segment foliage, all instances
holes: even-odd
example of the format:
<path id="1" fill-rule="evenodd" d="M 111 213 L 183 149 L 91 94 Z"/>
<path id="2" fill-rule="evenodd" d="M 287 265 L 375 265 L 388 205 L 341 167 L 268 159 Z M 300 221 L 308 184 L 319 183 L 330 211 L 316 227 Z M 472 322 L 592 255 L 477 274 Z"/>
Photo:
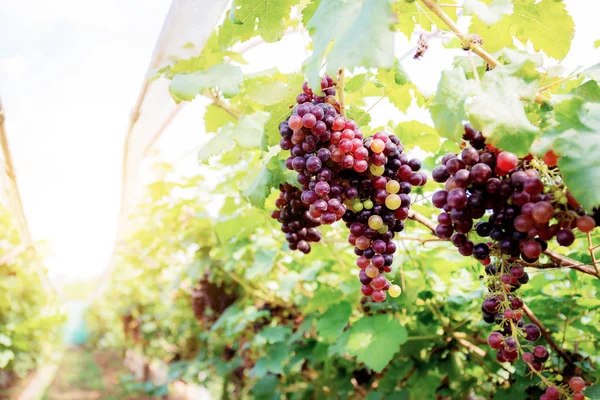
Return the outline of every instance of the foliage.
<path id="1" fill-rule="evenodd" d="M 52 353 L 53 348 L 61 338 L 61 328 L 64 318 L 59 308 L 56 293 L 50 288 L 46 286 L 39 269 L 40 259 L 30 250 L 19 251 L 20 237 L 10 215 L 4 208 L 0 208 L 0 225 L 2 232 L 0 247 L 4 256 L 14 253 L 15 257 L 9 257 L 5 263 L 0 266 L 0 370 L 22 377 L 45 361 Z"/>
<path id="2" fill-rule="evenodd" d="M 200 56 L 180 61 L 161 71 L 172 80 L 171 91 L 177 101 L 204 95 L 213 101 L 205 117 L 208 131 L 217 133 L 199 153 L 203 171 L 187 179 L 170 170 L 150 186 L 132 218 L 133 231 L 119 251 L 109 287 L 87 315 L 97 345 L 138 351 L 148 358 L 168 363 L 171 378 L 208 385 L 225 398 L 372 398 L 405 399 L 470 397 L 523 399 L 541 395 L 540 378 L 528 373 L 522 361 L 508 367 L 497 362 L 484 341 L 491 328 L 481 320 L 480 304 L 487 290 L 479 280 L 483 270 L 475 260 L 459 256 L 450 244 L 435 240 L 424 226 L 408 220 L 392 270 L 393 280 L 404 288 L 401 296 L 378 305 L 359 299 L 352 247 L 346 244 L 340 226 L 324 229 L 322 243 L 306 256 L 291 253 L 275 221 L 268 217 L 277 195 L 271 191 L 284 181 L 293 182 L 282 165 L 283 156 L 278 151 L 278 124 L 289 116 L 304 77 L 297 72 L 286 74 L 274 71 L 240 77 L 238 67 L 244 56 L 231 49 L 257 35 L 270 42 L 279 40 L 286 29 L 308 28 L 314 50 L 302 68 L 310 82 L 317 81 L 324 60 L 331 75 L 344 66 L 346 113 L 356 119 L 367 136 L 383 126 L 397 134 L 408 149 L 418 147 L 427 172 L 445 152 L 458 150 L 465 120 L 469 120 L 495 146 L 541 162 L 550 148 L 560 157 L 558 163 L 570 191 L 588 211 L 600 204 L 598 156 L 598 67 L 561 79 L 542 66 L 540 54 L 520 52 L 514 43 L 530 41 L 536 51 L 561 60 L 569 52 L 574 26 L 562 1 L 468 1 L 464 5 L 472 17 L 468 34 L 476 34 L 501 63 L 493 69 L 469 57 L 457 57 L 453 70 L 444 72 L 434 95 L 421 94 L 394 58 L 394 31 L 407 35 L 447 29 L 437 13 L 425 7 L 432 1 L 301 1 L 263 2 L 236 0 L 223 24 L 217 28 Z M 553 350 L 546 374 L 581 375 L 590 383 L 598 380 L 599 317 L 597 299 L 600 279 L 571 269 L 544 270 L 529 268 L 531 279 L 521 297 L 575 362 L 567 363 Z M 197 320 L 193 308 L 194 286 L 207 272 L 210 280 L 238 297 L 226 310 L 202 309 L 211 316 Z M 414 209 L 429 218 L 433 213 L 429 195 L 441 186 L 431 181 L 414 195 Z M 581 263 L 592 262 L 583 235 L 568 249 L 551 248 Z M 387 120 L 370 119 L 369 106 L 382 99 L 388 99 L 398 112 Z M 431 49 L 420 62 L 436 62 Z M 446 15 L 456 21 L 456 7 L 449 7 Z M 417 109 L 428 118 L 415 118 L 410 112 Z M 591 242 L 600 243 L 597 232 Z"/>

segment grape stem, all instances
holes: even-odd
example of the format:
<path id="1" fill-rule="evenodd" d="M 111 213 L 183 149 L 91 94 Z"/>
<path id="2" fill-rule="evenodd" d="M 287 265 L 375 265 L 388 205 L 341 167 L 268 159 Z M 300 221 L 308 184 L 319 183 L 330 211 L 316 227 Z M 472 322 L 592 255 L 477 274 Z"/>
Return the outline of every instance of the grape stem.
<path id="1" fill-rule="evenodd" d="M 229 114 L 237 120 L 241 119 L 241 114 L 232 108 L 218 96 L 209 90 L 206 90 L 203 94 L 210 99 L 211 99 L 214 105 L 220 108 Z"/>
<path id="2" fill-rule="evenodd" d="M 524 304 L 522 308 L 524 312 L 528 317 L 540 330 L 542 335 L 550 346 L 568 363 L 572 363 L 571 357 L 567 354 L 565 350 L 560 347 L 553 339 L 549 331 L 545 327 L 541 321 L 535 316 L 530 308 L 525 304 Z"/>
<path id="3" fill-rule="evenodd" d="M 344 117 L 346 116 L 345 112 L 344 103 L 344 97 L 345 75 L 345 70 L 346 69 L 342 68 L 339 70 L 338 77 L 338 84 L 337 82 L 338 94 L 339 104 L 340 110 L 340 114 Z"/>
<path id="4" fill-rule="evenodd" d="M 591 232 L 587 232 L 588 248 L 592 261 L 592 263 L 595 269 L 596 275 L 596 276 L 600 277 L 600 272 L 598 268 L 598 262 L 595 255 L 595 248 L 593 245 L 592 239 Z"/>
<path id="5" fill-rule="evenodd" d="M 479 44 L 474 42 L 472 35 L 466 34 L 461 31 L 453 20 L 446 14 L 435 0 L 421 0 L 427 7 L 447 25 L 450 30 L 452 30 L 468 49 L 472 51 L 489 64 L 490 68 L 494 68 L 502 65 L 499 61 L 490 54 Z M 535 101 L 540 104 L 546 103 L 547 99 L 542 96 L 538 91 L 535 97 Z"/>

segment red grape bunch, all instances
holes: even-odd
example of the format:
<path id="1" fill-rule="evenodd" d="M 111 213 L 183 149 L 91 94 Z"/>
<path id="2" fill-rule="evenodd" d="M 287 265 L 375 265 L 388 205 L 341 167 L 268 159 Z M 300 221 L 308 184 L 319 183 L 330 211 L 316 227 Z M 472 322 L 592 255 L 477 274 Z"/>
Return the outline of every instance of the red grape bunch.
<path id="1" fill-rule="evenodd" d="M 355 248 L 363 294 L 378 302 L 385 301 L 387 290 L 394 298 L 400 294 L 400 288 L 390 283 L 382 273 L 390 272 L 396 245 L 391 241 L 396 233 L 404 229 L 403 220 L 407 218 L 410 204 L 409 195 L 413 185 L 425 185 L 428 176 L 419 171 L 421 165 L 418 160 L 410 160 L 402 153 L 404 149 L 398 137 L 380 131 L 365 139 L 356 122 L 340 114 L 340 106 L 335 97 L 335 84 L 329 76 L 321 79 L 321 88 L 325 96 L 318 96 L 305 84 L 290 117 L 279 125 L 281 137 L 280 146 L 282 150 L 290 150 L 290 155 L 286 161 L 286 167 L 297 172 L 297 179 L 300 189 L 290 184 L 282 185 L 280 198 L 276 202 L 277 209 L 271 215 L 281 223 L 291 249 L 309 253 L 311 249 L 309 242 L 318 242 L 321 237 L 316 228 L 322 224 L 329 225 L 343 218 L 350 230 L 349 241 Z"/>
<path id="2" fill-rule="evenodd" d="M 442 157 L 442 164 L 434 168 L 431 175 L 435 181 L 445 184 L 445 190 L 438 190 L 432 197 L 433 206 L 444 210 L 438 217 L 437 236 L 450 240 L 463 256 L 473 256 L 486 266 L 486 283 L 490 293 L 482 305 L 483 318 L 486 322 L 499 324 L 500 328 L 488 336 L 488 344 L 498 351 L 497 360 L 515 362 L 521 352 L 530 369 L 541 371 L 549 355 L 544 346 L 534 346 L 531 353 L 522 351 L 530 345 L 522 345 L 519 340 L 523 338 L 530 342 L 537 340 L 541 333 L 536 325 L 523 323 L 523 302 L 515 292 L 530 279 L 524 267 L 537 263 L 540 256 L 547 248 L 549 240 L 555 238 L 560 246 L 570 246 L 575 238 L 572 229 L 577 228 L 583 232 L 590 232 L 595 226 L 594 218 L 588 217 L 566 189 L 557 169 L 549 169 L 531 157 L 520 159 L 510 152 L 498 150 L 486 144 L 483 135 L 467 123 L 463 138 L 467 143 L 459 155 L 450 153 Z"/>

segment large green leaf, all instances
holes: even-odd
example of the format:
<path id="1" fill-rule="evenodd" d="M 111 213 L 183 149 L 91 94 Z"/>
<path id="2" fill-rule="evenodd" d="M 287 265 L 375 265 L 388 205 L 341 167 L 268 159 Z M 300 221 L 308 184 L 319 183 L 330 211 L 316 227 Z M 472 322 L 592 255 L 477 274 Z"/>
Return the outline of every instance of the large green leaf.
<path id="1" fill-rule="evenodd" d="M 417 121 L 400 122 L 395 129 L 395 133 L 403 143 L 420 147 L 423 151 L 437 152 L 440 146 L 440 138 L 436 130 L 430 126 Z"/>
<path id="2" fill-rule="evenodd" d="M 533 141 L 539 132 L 538 128 L 529 121 L 520 98 L 531 98 L 536 94 L 537 84 L 526 84 L 522 79 L 507 74 L 503 68 L 499 67 L 485 74 L 481 82 L 481 87 L 476 90 L 475 94 L 467 108 L 467 112 L 470 121 L 476 129 L 480 130 L 487 138 L 487 142 L 501 149 L 510 151 L 520 156 L 527 155 Z"/>
<path id="3" fill-rule="evenodd" d="M 574 25 L 572 17 L 568 14 L 564 2 L 552 0 L 523 0 L 514 3 L 514 10 L 511 16 L 506 16 L 496 23 L 490 26 L 477 16 L 473 17 L 469 32 L 480 35 L 484 40 L 484 45 L 488 51 L 495 52 L 505 47 L 512 47 L 514 36 L 523 43 L 531 42 L 536 51 L 542 50 L 548 55 L 559 60 L 565 57 L 569 51 L 574 33 Z"/>
<path id="4" fill-rule="evenodd" d="M 463 68 L 456 68 L 450 71 L 443 72 L 439 82 L 436 94 L 430 108 L 430 112 L 436 128 L 440 135 L 454 141 L 460 141 L 463 133 L 463 120 L 467 119 L 465 104 L 466 100 L 474 93 L 476 86 L 474 82 L 466 79 Z"/>
<path id="5" fill-rule="evenodd" d="M 220 32 L 219 36 L 222 46 L 229 47 L 237 41 L 243 41 L 247 40 L 258 33 L 267 42 L 276 42 L 282 38 L 285 28 L 285 22 L 289 17 L 292 6 L 298 4 L 299 0 L 246 0 L 242 1 L 235 1 L 229 13 L 229 18 L 225 20 Z"/>
<path id="6" fill-rule="evenodd" d="M 330 342 L 337 340 L 342 333 L 344 329 L 348 324 L 348 321 L 352 313 L 352 308 L 350 303 L 345 301 L 334 305 L 327 309 L 327 310 L 323 315 L 318 318 L 317 329 L 318 334 L 326 340 Z"/>
<path id="7" fill-rule="evenodd" d="M 185 101 L 190 101 L 207 89 L 218 87 L 225 96 L 235 95 L 239 90 L 244 78 L 241 69 L 238 67 L 227 64 L 218 64 L 205 71 L 199 71 L 191 73 L 176 74 L 173 77 L 169 87 L 170 92 L 173 98 L 176 102 Z"/>
<path id="8" fill-rule="evenodd" d="M 408 337 L 406 329 L 390 314 L 371 317 L 365 317 L 355 323 L 351 329 L 346 348 L 349 353 L 357 358 L 358 362 L 363 362 L 370 368 L 377 372 L 381 372 L 400 349 L 400 345 L 405 343 Z"/>
<path id="9" fill-rule="evenodd" d="M 266 112 L 258 112 L 253 114 L 243 116 L 237 124 L 229 123 L 223 126 L 213 138 L 203 146 L 198 155 L 198 159 L 200 163 L 206 163 L 212 157 L 223 153 L 223 152 L 231 150 L 237 146 L 245 150 L 254 149 L 258 149 L 260 146 L 265 124 L 269 116 Z"/>
<path id="10" fill-rule="evenodd" d="M 246 187 L 242 190 L 241 194 L 249 201 L 252 206 L 262 209 L 264 209 L 264 203 L 273 188 L 278 188 L 280 184 L 294 179 L 294 174 L 286 168 L 284 163 L 279 160 L 277 156 L 272 156 L 260 169 L 260 171 L 256 177 L 250 181 Z"/>
<path id="11" fill-rule="evenodd" d="M 304 69 L 312 88 L 319 88 L 321 66 L 327 54 L 327 71 L 333 75 L 339 68 L 344 67 L 351 69 L 355 67 L 390 67 L 394 60 L 394 35 L 390 27 L 393 21 L 393 16 L 389 0 L 329 0 L 321 1 L 318 8 L 307 25 L 313 41 L 313 53 L 305 63 Z"/>
<path id="12" fill-rule="evenodd" d="M 389 100 L 393 104 L 401 111 L 406 113 L 412 102 L 413 98 L 416 98 L 417 104 L 422 105 L 424 101 L 424 99 L 414 84 L 410 83 L 408 76 L 397 63 L 390 69 L 382 68 L 378 70 L 377 81 L 381 84 L 385 86 L 385 95 Z"/>
<path id="13" fill-rule="evenodd" d="M 585 102 L 581 97 L 573 97 L 559 103 L 555 106 L 556 124 L 543 134 L 539 141 L 534 144 L 532 150 L 539 155 L 543 155 L 547 151 L 551 149 L 560 156 L 558 164 L 567 186 L 571 192 L 583 207 L 589 210 L 593 207 L 600 205 L 600 186 L 592 184 L 600 179 L 600 160 L 597 155 L 600 150 L 600 103 Z"/>

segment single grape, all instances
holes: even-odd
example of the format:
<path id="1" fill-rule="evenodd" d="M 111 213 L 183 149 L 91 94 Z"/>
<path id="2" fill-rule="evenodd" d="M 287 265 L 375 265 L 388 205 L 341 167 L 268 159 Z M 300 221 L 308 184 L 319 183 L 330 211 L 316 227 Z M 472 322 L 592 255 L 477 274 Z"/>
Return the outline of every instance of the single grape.
<path id="1" fill-rule="evenodd" d="M 494 349 L 498 350 L 504 347 L 504 337 L 501 333 L 497 332 L 492 332 L 488 337 L 487 341 L 490 347 Z"/>
<path id="2" fill-rule="evenodd" d="M 554 214 L 554 208 L 551 203 L 546 201 L 542 201 L 535 204 L 532 211 L 532 215 L 535 221 L 539 223 L 545 223 L 549 222 L 552 218 Z"/>
<path id="3" fill-rule="evenodd" d="M 592 231 L 596 226 L 595 220 L 592 217 L 588 216 L 582 216 L 577 219 L 577 227 L 581 232 L 586 233 Z"/>
<path id="4" fill-rule="evenodd" d="M 534 347 L 533 352 L 534 357 L 540 361 L 543 362 L 547 361 L 549 357 L 549 353 L 547 349 L 543 346 L 539 345 Z"/>
<path id="5" fill-rule="evenodd" d="M 535 341 L 540 338 L 541 334 L 540 330 L 536 325 L 532 324 L 528 324 L 524 326 L 525 338 L 530 341 Z"/>
<path id="6" fill-rule="evenodd" d="M 504 171 L 509 171 L 515 168 L 518 164 L 518 158 L 515 154 L 505 151 L 499 153 L 496 160 L 498 168 Z"/>
<path id="7" fill-rule="evenodd" d="M 556 236 L 556 239 L 559 245 L 566 247 L 571 245 L 574 241 L 575 237 L 571 229 L 566 228 L 559 231 Z"/>
<path id="8" fill-rule="evenodd" d="M 386 297 L 386 295 L 385 291 L 381 290 L 375 290 L 374 292 L 373 290 L 372 296 L 373 300 L 377 302 L 381 302 L 385 301 Z"/>
<path id="9" fill-rule="evenodd" d="M 572 390 L 578 392 L 576 391 L 581 391 L 585 389 L 586 385 L 584 380 L 581 378 L 576 376 L 571 378 L 568 383 Z"/>
<path id="10" fill-rule="evenodd" d="M 379 275 L 379 269 L 376 267 L 372 265 L 370 265 L 365 268 L 365 273 L 368 277 L 373 278 L 374 278 Z"/>

